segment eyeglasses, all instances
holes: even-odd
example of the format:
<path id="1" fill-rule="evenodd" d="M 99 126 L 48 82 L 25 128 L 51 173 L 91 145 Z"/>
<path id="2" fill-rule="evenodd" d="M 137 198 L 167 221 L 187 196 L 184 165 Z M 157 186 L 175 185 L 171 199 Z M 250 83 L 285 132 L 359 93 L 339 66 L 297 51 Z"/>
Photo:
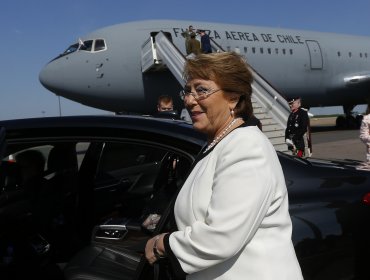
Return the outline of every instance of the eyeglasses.
<path id="1" fill-rule="evenodd" d="M 181 90 L 179 94 L 181 99 L 184 100 L 191 95 L 192 96 L 198 101 L 201 100 L 205 99 L 214 93 L 215 93 L 221 90 L 222 89 L 209 89 L 199 86 L 195 88 L 195 92 L 191 92 L 190 89 L 191 88 L 186 87 L 182 90 Z"/>

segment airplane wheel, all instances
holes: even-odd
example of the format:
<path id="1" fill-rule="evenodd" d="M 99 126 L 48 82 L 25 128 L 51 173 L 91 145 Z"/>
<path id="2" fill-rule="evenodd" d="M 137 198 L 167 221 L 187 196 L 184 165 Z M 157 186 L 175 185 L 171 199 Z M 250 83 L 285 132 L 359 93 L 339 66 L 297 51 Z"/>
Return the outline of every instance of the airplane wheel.
<path id="1" fill-rule="evenodd" d="M 344 116 L 338 116 L 336 120 L 336 127 L 339 129 L 344 129 L 346 126 L 346 120 Z"/>
<path id="2" fill-rule="evenodd" d="M 356 115 L 355 120 L 356 118 L 356 122 L 357 128 L 360 128 L 363 117 L 363 115 Z"/>
<path id="3" fill-rule="evenodd" d="M 352 129 L 357 128 L 357 122 L 354 116 L 350 116 L 347 118 L 346 119 L 347 128 Z"/>
<path id="4" fill-rule="evenodd" d="M 336 120 L 336 127 L 339 129 L 353 129 L 358 128 L 358 126 L 359 120 L 356 118 L 352 116 L 350 116 L 347 118 L 344 116 L 338 116 Z M 360 122 L 361 124 L 361 121 Z"/>

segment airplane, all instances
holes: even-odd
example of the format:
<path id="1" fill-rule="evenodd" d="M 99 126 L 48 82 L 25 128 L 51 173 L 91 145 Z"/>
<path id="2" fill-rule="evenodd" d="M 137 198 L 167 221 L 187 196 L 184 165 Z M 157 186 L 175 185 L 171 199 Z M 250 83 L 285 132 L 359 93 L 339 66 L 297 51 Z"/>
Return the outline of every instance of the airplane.
<path id="1" fill-rule="evenodd" d="M 96 30 L 82 37 L 46 65 L 39 74 L 39 80 L 44 87 L 59 96 L 93 107 L 117 113 L 125 112 L 148 114 L 154 113 L 158 96 L 164 94 L 174 97 L 175 107 L 180 108 L 184 105 L 177 95 L 182 86 L 168 70 L 142 73 L 141 54 L 142 44 L 162 30 L 182 54 L 186 55 L 185 48 L 185 40 L 182 34 L 191 24 L 196 29 L 203 29 L 217 45 L 226 51 L 236 51 L 245 57 L 249 65 L 255 70 L 286 98 L 300 96 L 305 108 L 328 106 L 342 106 L 345 116 L 338 117 L 337 125 L 342 127 L 359 123 L 352 115 L 352 110 L 356 105 L 365 104 L 370 94 L 370 37 L 287 29 L 216 23 L 169 20 L 144 20 L 113 25 Z"/>

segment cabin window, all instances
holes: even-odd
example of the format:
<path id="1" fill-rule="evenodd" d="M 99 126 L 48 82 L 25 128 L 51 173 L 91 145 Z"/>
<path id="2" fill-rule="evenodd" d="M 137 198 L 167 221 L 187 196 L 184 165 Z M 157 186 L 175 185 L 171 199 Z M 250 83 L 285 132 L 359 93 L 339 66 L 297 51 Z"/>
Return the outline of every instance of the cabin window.
<path id="1" fill-rule="evenodd" d="M 277 48 L 275 48 L 275 53 L 278 54 L 279 53 L 279 49 Z"/>
<path id="2" fill-rule="evenodd" d="M 339 50 L 337 53 L 338 57 L 342 56 L 341 55 L 341 52 Z"/>
<path id="3" fill-rule="evenodd" d="M 352 57 L 352 53 L 350 51 L 348 55 L 350 56 L 348 57 Z"/>
<path id="4" fill-rule="evenodd" d="M 230 52 L 231 50 L 230 46 L 227 46 L 227 51 Z"/>
<path id="5" fill-rule="evenodd" d="M 247 49 L 249 48 L 245 47 L 244 48 L 244 52 L 247 53 Z"/>
<path id="6" fill-rule="evenodd" d="M 363 53 L 360 53 L 360 57 L 361 59 L 363 55 L 361 54 Z"/>
<path id="7" fill-rule="evenodd" d="M 271 54 L 271 48 L 268 48 L 267 50 L 268 54 Z"/>
<path id="8" fill-rule="evenodd" d="M 94 51 L 101 51 L 106 49 L 105 42 L 103 39 L 96 39 L 95 42 Z"/>
<path id="9" fill-rule="evenodd" d="M 285 55 L 286 54 L 286 50 L 284 49 L 282 49 L 283 54 Z"/>
<path id="10" fill-rule="evenodd" d="M 264 52 L 263 48 L 261 46 L 260 51 L 260 53 L 263 54 Z"/>
<path id="11" fill-rule="evenodd" d="M 365 58 L 369 57 L 368 56 L 366 52 L 365 54 Z"/>
<path id="12" fill-rule="evenodd" d="M 293 55 L 293 49 L 290 49 L 289 51 L 290 55 Z"/>
<path id="13" fill-rule="evenodd" d="M 252 52 L 255 53 L 256 49 L 255 47 L 252 47 Z"/>

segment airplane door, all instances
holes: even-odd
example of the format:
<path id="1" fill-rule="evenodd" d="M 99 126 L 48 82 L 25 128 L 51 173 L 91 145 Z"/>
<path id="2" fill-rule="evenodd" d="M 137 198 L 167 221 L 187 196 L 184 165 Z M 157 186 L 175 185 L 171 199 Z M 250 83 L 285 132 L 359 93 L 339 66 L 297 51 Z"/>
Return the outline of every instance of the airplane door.
<path id="1" fill-rule="evenodd" d="M 319 70 L 323 68 L 323 60 L 320 46 L 318 42 L 313 40 L 306 40 L 306 43 L 309 51 L 310 57 L 310 61 L 311 69 L 314 70 Z"/>

